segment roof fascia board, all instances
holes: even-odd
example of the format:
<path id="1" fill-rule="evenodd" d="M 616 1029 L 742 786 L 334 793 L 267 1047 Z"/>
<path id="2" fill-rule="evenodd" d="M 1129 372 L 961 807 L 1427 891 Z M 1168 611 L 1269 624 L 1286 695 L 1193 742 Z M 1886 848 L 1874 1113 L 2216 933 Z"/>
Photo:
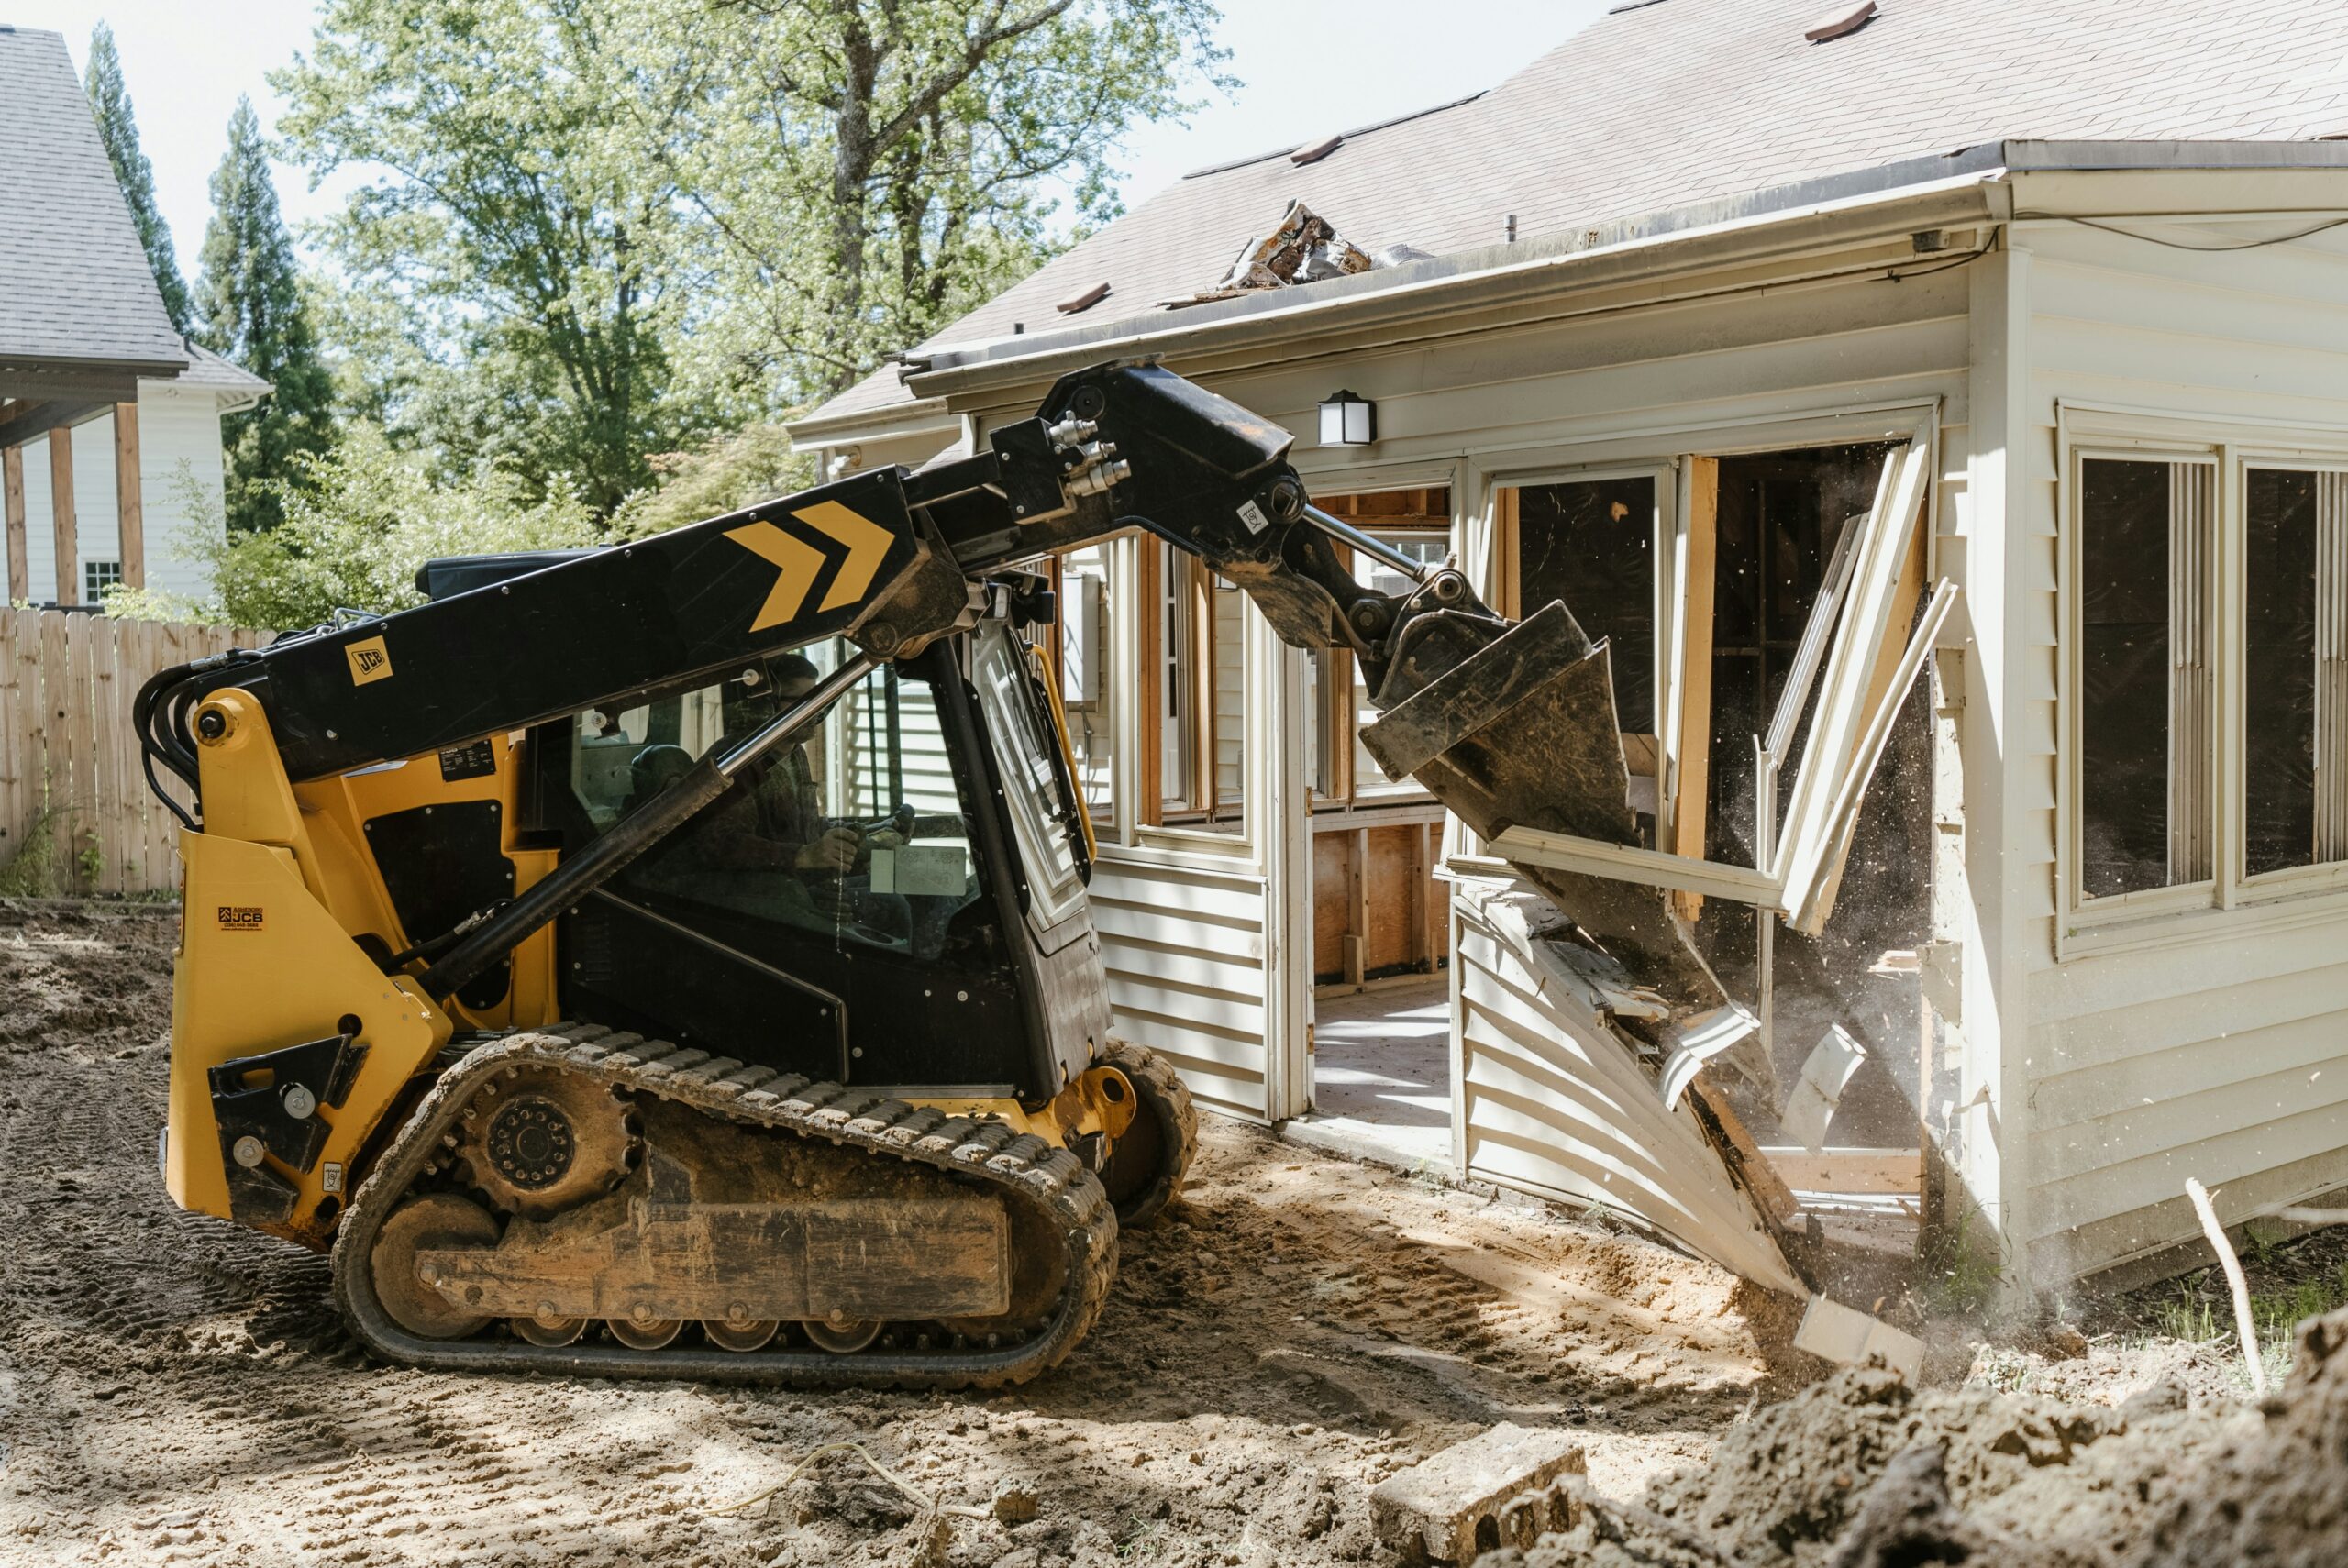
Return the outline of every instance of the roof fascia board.
<path id="1" fill-rule="evenodd" d="M 1181 359 L 1191 369 L 1223 368 L 1205 361 L 1262 362 L 1270 348 L 1292 352 L 1309 340 L 1318 352 L 1400 342 L 1543 319 L 1526 312 L 1603 289 L 1778 262 L 1886 241 L 1905 241 L 1913 232 L 1993 223 L 1999 216 L 1985 175 L 1971 174 L 1875 196 L 1496 266 L 1468 265 L 1486 252 L 1457 259 L 1459 269 L 1346 296 L 1291 301 L 1270 295 L 1290 308 L 1252 312 L 1211 322 L 1150 322 L 1150 330 L 1122 337 L 1103 334 L 1062 343 L 1054 352 L 981 359 L 907 378 L 921 394 L 956 402 L 1000 386 L 1040 381 L 1106 358 L 1147 354 Z M 1880 259 L 1868 266 L 1896 265 L 1896 259 Z"/>
<path id="2" fill-rule="evenodd" d="M 797 449 L 844 442 L 919 437 L 942 431 L 959 432 L 958 419 L 942 399 L 925 399 L 911 403 L 892 403 L 871 410 L 785 423 L 784 429 Z"/>
<path id="3" fill-rule="evenodd" d="M 39 378 L 44 385 L 64 385 L 78 379 L 112 383 L 140 379 L 175 379 L 190 369 L 190 359 L 163 360 L 83 358 L 18 354 L 0 346 L 0 377 Z"/>
<path id="4" fill-rule="evenodd" d="M 2010 140 L 2004 143 L 2006 166 L 2013 172 L 2064 171 L 2077 172 L 2167 170 L 2246 170 L 2348 169 L 2348 141 L 2165 141 L 2158 140 L 2087 141 Z"/>
<path id="5" fill-rule="evenodd" d="M 2021 224 L 2081 217 L 2221 222 L 2278 221 L 2348 212 L 2348 161 L 2327 164 L 2296 164 L 2278 168 L 2226 170 L 2185 166 L 2039 171 L 2015 173 L 2010 180 L 2014 221 Z"/>

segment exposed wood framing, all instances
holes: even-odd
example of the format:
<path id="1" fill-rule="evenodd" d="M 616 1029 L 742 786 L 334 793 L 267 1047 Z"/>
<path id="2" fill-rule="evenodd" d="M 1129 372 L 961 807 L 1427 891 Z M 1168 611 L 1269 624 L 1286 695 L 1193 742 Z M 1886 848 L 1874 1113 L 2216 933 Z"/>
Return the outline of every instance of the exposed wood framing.
<path id="1" fill-rule="evenodd" d="M 1788 1187 L 1798 1192 L 1884 1195 L 1917 1195 L 1922 1190 L 1922 1152 L 1919 1149 L 1831 1146 L 1816 1151 L 1792 1146 L 1764 1146 L 1761 1151 Z"/>
<path id="2" fill-rule="evenodd" d="M 50 478 L 50 500 L 54 531 L 56 602 L 61 605 L 80 602 L 79 559 L 73 481 L 71 426 L 59 426 L 48 433 Z"/>
<path id="3" fill-rule="evenodd" d="M 0 449 L 0 497 L 5 499 L 6 546 L 7 602 L 14 604 L 30 599 L 25 491 L 21 447 L 11 446 Z"/>
<path id="4" fill-rule="evenodd" d="M 1680 663 L 1672 675 L 1680 684 L 1677 778 L 1671 815 L 1673 845 L 1678 856 L 1700 860 L 1705 856 L 1710 780 L 1711 688 L 1719 459 L 1695 456 L 1688 461 L 1689 538 L 1679 613 L 1686 618 Z M 1683 886 L 1674 892 L 1675 906 L 1682 917 L 1693 922 L 1700 913 L 1703 895 Z"/>
<path id="5" fill-rule="evenodd" d="M 115 404 L 114 422 L 119 560 L 123 584 L 135 590 L 145 586 L 143 514 L 143 496 L 140 475 L 141 458 L 138 405 L 133 401 Z"/>

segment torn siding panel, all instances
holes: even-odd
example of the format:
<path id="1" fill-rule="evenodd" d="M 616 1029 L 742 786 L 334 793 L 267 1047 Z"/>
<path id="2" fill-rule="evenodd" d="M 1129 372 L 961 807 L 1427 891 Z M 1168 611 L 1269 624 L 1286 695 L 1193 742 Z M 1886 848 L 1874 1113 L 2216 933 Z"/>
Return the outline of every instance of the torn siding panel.
<path id="1" fill-rule="evenodd" d="M 1777 1289 L 1800 1293 L 1800 1286 L 1750 1198 L 1732 1183 L 1684 1100 L 1676 1111 L 1664 1109 L 1655 1077 L 1588 1005 L 1589 990 L 1526 933 L 1523 896 L 1461 883 L 1455 900 L 1461 1005 L 1460 1086 L 1467 1174 L 1543 1195 L 1600 1204 L 1673 1237 L 1734 1272 Z"/>

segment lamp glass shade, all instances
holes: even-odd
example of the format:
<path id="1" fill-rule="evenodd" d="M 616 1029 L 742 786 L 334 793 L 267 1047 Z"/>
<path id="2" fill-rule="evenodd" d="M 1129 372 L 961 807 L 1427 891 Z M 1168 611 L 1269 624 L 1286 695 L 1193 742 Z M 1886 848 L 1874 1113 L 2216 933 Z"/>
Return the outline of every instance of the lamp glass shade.
<path id="1" fill-rule="evenodd" d="M 1318 405 L 1321 445 L 1325 446 L 1356 446 L 1373 444 L 1376 438 L 1375 403 L 1347 392 L 1342 391 Z"/>

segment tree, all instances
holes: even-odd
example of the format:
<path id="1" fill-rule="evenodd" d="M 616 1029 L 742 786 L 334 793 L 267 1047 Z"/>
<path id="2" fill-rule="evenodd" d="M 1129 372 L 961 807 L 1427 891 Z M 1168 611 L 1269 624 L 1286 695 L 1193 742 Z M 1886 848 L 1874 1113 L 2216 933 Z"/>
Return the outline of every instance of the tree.
<path id="1" fill-rule="evenodd" d="M 793 395 L 819 397 L 864 375 L 886 350 L 915 343 L 1038 265 L 1070 236 L 1053 229 L 1064 191 L 1079 232 L 1118 215 L 1113 163 L 1122 132 L 1133 122 L 1188 112 L 1182 91 L 1192 79 L 1226 86 L 1210 31 L 1219 14 L 1206 0 L 733 0 L 725 90 L 696 105 L 681 184 L 704 220 L 723 293 L 738 307 L 722 342 L 763 349 Z"/>
<path id="2" fill-rule="evenodd" d="M 353 165 L 380 171 L 333 222 L 327 239 L 353 291 L 371 296 L 340 316 L 372 334 L 367 361 L 400 364 L 395 392 L 370 389 L 395 438 L 432 449 L 451 472 L 491 456 L 537 484 L 567 476 L 602 513 L 657 480 L 650 455 L 685 449 L 836 389 L 1039 263 L 1077 226 L 1114 214 L 1111 163 L 1119 134 L 1135 117 L 1175 112 L 1191 69 L 1213 67 L 1209 0 L 326 0 L 310 54 L 272 79 L 292 105 L 281 129 L 314 175 Z M 390 352 L 389 326 L 411 352 Z"/>
<path id="3" fill-rule="evenodd" d="M 327 0 L 311 54 L 272 79 L 292 105 L 282 126 L 294 153 L 316 174 L 349 165 L 379 167 L 383 176 L 353 193 L 327 237 L 352 285 L 397 303 L 401 331 L 430 364 L 465 368 L 462 377 L 417 376 L 412 393 L 386 411 L 396 432 L 433 446 L 455 469 L 493 454 L 540 488 L 566 477 L 601 513 L 654 479 L 646 454 L 685 445 L 712 427 L 707 410 L 674 393 L 667 348 L 695 280 L 655 264 L 679 198 L 661 158 L 637 139 L 672 135 L 679 101 L 703 90 L 708 68 L 683 0 Z"/>
<path id="4" fill-rule="evenodd" d="M 194 329 L 194 318 L 189 290 L 179 269 L 172 237 L 156 204 L 151 166 L 142 150 L 113 34 L 107 25 L 101 21 L 93 31 L 84 85 L 100 137 L 136 226 L 165 308 L 176 330 L 186 336 Z"/>
<path id="5" fill-rule="evenodd" d="M 230 122 L 228 148 L 210 183 L 215 211 L 204 242 L 197 297 L 205 345 L 272 383 L 274 391 L 254 408 L 225 417 L 228 524 L 237 530 L 260 530 L 275 526 L 284 516 L 285 483 L 300 474 L 302 458 L 324 453 L 333 443 L 332 377 L 321 356 L 290 237 L 283 224 L 258 118 L 248 98 L 241 97 Z"/>

